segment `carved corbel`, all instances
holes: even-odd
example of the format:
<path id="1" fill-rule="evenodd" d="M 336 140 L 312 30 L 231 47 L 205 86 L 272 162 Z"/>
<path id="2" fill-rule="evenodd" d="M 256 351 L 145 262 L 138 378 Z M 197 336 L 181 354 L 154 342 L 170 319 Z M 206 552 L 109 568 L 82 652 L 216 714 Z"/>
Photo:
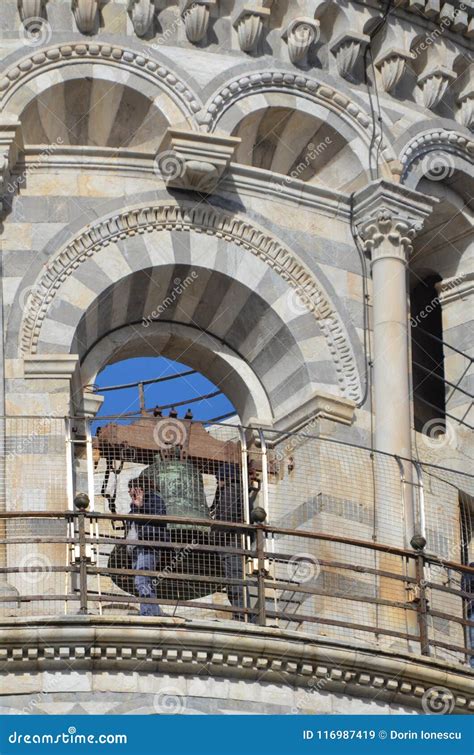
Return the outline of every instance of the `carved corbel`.
<path id="1" fill-rule="evenodd" d="M 459 107 L 456 114 L 456 120 L 464 126 L 471 130 L 474 130 L 474 82 L 470 82 L 466 88 L 461 93 L 458 97 L 457 100 Z"/>
<path id="2" fill-rule="evenodd" d="M 152 27 L 155 10 L 154 0 L 128 0 L 128 12 L 133 24 L 134 30 L 138 37 L 144 37 Z"/>
<path id="3" fill-rule="evenodd" d="M 18 0 L 18 9 L 22 22 L 26 22 L 29 20 L 39 18 L 44 18 L 45 14 L 45 7 L 47 0 Z"/>
<path id="4" fill-rule="evenodd" d="M 421 95 L 421 100 L 424 107 L 431 109 L 435 108 L 441 101 L 450 83 L 456 79 L 456 74 L 451 70 L 443 66 L 438 67 L 422 74 L 418 77 L 417 81 Z"/>
<path id="5" fill-rule="evenodd" d="M 7 191 L 12 191 L 9 187 L 10 176 L 13 169 L 17 162 L 20 151 L 23 147 L 21 128 L 21 122 L 14 116 L 3 115 L 0 120 L 0 211 L 3 211 L 3 200 Z"/>
<path id="6" fill-rule="evenodd" d="M 72 0 L 72 8 L 77 26 L 80 32 L 84 34 L 89 34 L 93 32 L 95 28 L 98 15 L 99 0 Z"/>
<path id="7" fill-rule="evenodd" d="M 241 138 L 216 135 L 178 129 L 168 129 L 159 151 L 155 160 L 156 171 L 169 187 L 197 191 L 201 193 L 208 194 L 213 192 L 231 163 L 235 151 L 241 142 Z"/>
<path id="8" fill-rule="evenodd" d="M 304 65 L 307 61 L 308 55 L 311 45 L 318 41 L 320 32 L 320 25 L 319 21 L 309 18 L 302 17 L 292 20 L 287 27 L 282 36 L 287 43 L 289 56 L 292 63 L 296 65 Z"/>
<path id="9" fill-rule="evenodd" d="M 380 72 L 383 89 L 388 92 L 392 91 L 400 81 L 406 68 L 407 61 L 413 59 L 412 53 L 400 49 L 392 48 L 381 55 L 375 62 L 375 66 Z"/>
<path id="10" fill-rule="evenodd" d="M 237 30 L 240 48 L 245 52 L 252 52 L 256 50 L 263 32 L 264 19 L 270 16 L 271 10 L 262 6 L 257 6 L 254 8 L 250 7 L 246 7 L 237 14 L 233 20 L 233 27 Z"/>
<path id="11" fill-rule="evenodd" d="M 216 4 L 216 0 L 180 0 L 181 8 L 181 13 L 185 27 L 187 39 L 191 42 L 195 44 L 203 40 L 207 33 L 210 19 L 210 7 Z"/>
<path id="12" fill-rule="evenodd" d="M 338 36 L 331 46 L 331 51 L 334 55 L 336 59 L 337 68 L 340 75 L 344 78 L 350 78 L 357 62 L 359 58 L 369 41 L 369 36 L 355 33 L 343 33 Z"/>

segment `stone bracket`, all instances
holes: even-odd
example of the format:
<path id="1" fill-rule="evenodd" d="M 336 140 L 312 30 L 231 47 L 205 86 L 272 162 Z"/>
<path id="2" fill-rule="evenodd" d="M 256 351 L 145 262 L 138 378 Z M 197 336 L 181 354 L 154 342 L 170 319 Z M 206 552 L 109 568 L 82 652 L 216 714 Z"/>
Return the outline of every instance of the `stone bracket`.
<path id="1" fill-rule="evenodd" d="M 0 212 L 3 208 L 3 198 L 7 192 L 8 182 L 12 171 L 18 161 L 19 153 L 23 148 L 23 141 L 21 127 L 21 123 L 18 118 L 5 114 L 0 117 Z"/>
<path id="2" fill-rule="evenodd" d="M 168 129 L 156 159 L 158 169 L 168 186 L 208 194 L 213 192 L 229 167 L 236 149 L 241 143 L 241 138 L 216 135 L 178 129 Z"/>

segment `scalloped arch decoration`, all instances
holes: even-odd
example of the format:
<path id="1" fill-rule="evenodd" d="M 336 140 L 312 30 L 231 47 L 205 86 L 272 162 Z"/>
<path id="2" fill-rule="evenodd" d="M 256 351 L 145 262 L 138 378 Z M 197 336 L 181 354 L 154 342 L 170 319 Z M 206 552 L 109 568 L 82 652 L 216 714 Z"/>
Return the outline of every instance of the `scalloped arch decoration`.
<path id="1" fill-rule="evenodd" d="M 263 260 L 294 288 L 303 299 L 309 311 L 313 313 L 324 336 L 333 359 L 341 392 L 345 397 L 358 401 L 361 396 L 361 386 L 354 352 L 344 325 L 326 293 L 310 271 L 282 244 L 263 230 L 234 215 L 229 215 L 209 207 L 185 207 L 174 204 L 156 204 L 131 209 L 99 221 L 83 231 L 58 252 L 49 263 L 32 291 L 27 303 L 20 333 L 20 343 L 23 354 L 33 354 L 37 352 L 42 324 L 47 316 L 49 307 L 62 283 L 81 263 L 112 242 L 138 234 L 175 230 L 211 234 L 238 244 Z"/>

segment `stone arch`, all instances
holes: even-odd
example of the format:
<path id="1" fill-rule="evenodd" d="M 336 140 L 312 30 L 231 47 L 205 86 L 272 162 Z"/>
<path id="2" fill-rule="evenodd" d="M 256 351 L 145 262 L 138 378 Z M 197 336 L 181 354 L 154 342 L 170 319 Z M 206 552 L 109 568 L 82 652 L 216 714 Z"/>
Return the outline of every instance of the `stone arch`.
<path id="1" fill-rule="evenodd" d="M 50 46 L 17 61 L 4 70 L 0 83 L 0 109 L 19 116 L 40 92 L 52 85 L 75 78 L 96 77 L 120 84 L 126 83 L 149 98 L 157 102 L 170 123 L 186 121 L 191 128 L 198 128 L 193 116 L 201 109 L 201 103 L 197 95 L 177 73 L 169 68 L 166 61 L 147 57 L 133 50 L 116 45 L 85 41 Z"/>
<path id="2" fill-rule="evenodd" d="M 261 228 L 238 217 L 207 206 L 182 205 L 170 202 L 132 208 L 94 223 L 67 244 L 53 257 L 35 284 L 27 301 L 20 334 L 21 349 L 24 355 L 73 352 L 78 349 L 76 334 L 83 314 L 111 285 L 115 284 L 115 301 L 122 301 L 125 289 L 120 289 L 120 281 L 137 282 L 136 275 L 147 275 L 143 271 L 181 264 L 178 277 L 183 280 L 187 269 L 199 267 L 202 273 L 201 283 L 223 289 L 225 277 L 231 295 L 243 308 L 250 292 L 256 297 L 252 304 L 260 314 L 262 330 L 259 334 L 273 352 L 267 363 L 275 365 L 266 390 L 278 392 L 277 374 L 284 360 L 286 366 L 282 373 L 288 381 L 297 363 L 301 372 L 292 398 L 300 403 L 307 401 L 315 385 L 324 392 L 324 380 L 329 391 L 355 401 L 361 397 L 360 379 L 353 347 L 341 318 L 326 290 L 295 254 Z M 91 345 L 105 334 L 96 330 L 98 321 L 90 313 L 81 326 L 89 329 L 85 342 Z M 251 364 L 250 352 L 257 354 L 256 334 L 249 331 L 245 335 L 245 360 Z M 94 268 L 92 289 L 85 285 L 83 272 L 86 264 Z M 243 349 L 223 330 L 222 341 L 236 352 Z M 132 319 L 138 322 L 153 305 L 150 298 L 141 312 L 135 312 Z M 110 321 L 110 329 L 130 324 L 120 319 Z M 180 303 L 185 312 L 192 295 L 189 290 L 189 296 Z M 227 315 L 234 329 L 236 312 Z M 202 301 L 211 298 L 200 292 Z M 172 281 L 171 266 L 166 275 Z M 317 341 L 317 353 L 310 351 Z M 287 383 L 286 392 L 291 394 L 291 386 Z"/>
<path id="3" fill-rule="evenodd" d="M 203 331 L 196 339 L 196 329 L 188 324 L 153 321 L 148 327 L 146 337 L 140 344 L 140 356 L 156 356 L 157 353 L 173 360 L 183 359 L 188 366 L 204 374 L 219 386 L 223 393 L 231 399 L 240 418 L 247 422 L 252 418 L 258 418 L 263 425 L 271 425 L 275 418 L 269 397 L 260 379 L 251 366 L 237 353 L 221 340 Z M 77 386 L 78 390 L 75 411 L 80 411 L 84 385 L 94 384 L 95 378 L 104 365 L 131 358 L 137 356 L 136 341 L 136 326 L 127 325 L 106 335 L 93 345 L 81 361 L 81 384 Z"/>
<path id="4" fill-rule="evenodd" d="M 318 117 L 324 114 L 324 118 L 342 136 L 351 143 L 358 154 L 365 156 L 364 164 L 369 165 L 369 146 L 371 142 L 371 118 L 364 108 L 344 93 L 333 88 L 330 84 L 312 79 L 300 73 L 290 73 L 286 71 L 263 71 L 259 70 L 247 75 L 243 74 L 225 82 L 208 100 L 205 107 L 205 119 L 209 133 L 220 129 L 231 134 L 244 117 L 255 111 L 274 106 L 275 102 L 296 111 L 312 112 Z M 379 134 L 380 145 L 379 152 L 380 158 L 378 166 L 384 177 L 395 180 L 399 173 L 399 165 L 394 151 L 387 137 L 383 134 Z"/>
<path id="5" fill-rule="evenodd" d="M 410 188 L 415 188 L 427 171 L 430 156 L 438 156 L 444 164 L 446 172 L 457 170 L 464 172 L 469 177 L 472 173 L 472 165 L 474 161 L 474 141 L 464 134 L 450 129 L 432 128 L 422 131 L 418 127 L 417 134 L 400 146 L 400 159 L 403 169 L 401 181 Z"/>

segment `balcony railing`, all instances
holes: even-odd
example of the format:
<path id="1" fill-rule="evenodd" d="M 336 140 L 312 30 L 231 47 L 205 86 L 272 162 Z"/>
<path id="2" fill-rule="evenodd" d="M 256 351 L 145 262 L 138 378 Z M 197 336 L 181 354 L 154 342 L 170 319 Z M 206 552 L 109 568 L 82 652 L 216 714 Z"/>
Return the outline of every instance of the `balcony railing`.
<path id="1" fill-rule="evenodd" d="M 309 432 L 282 436 L 275 432 L 227 426 L 205 429 L 198 423 L 171 424 L 178 433 L 180 459 L 189 474 L 185 515 L 176 515 L 171 476 L 156 487 L 166 504 L 166 515 L 130 511 L 129 483 L 157 466 L 160 474 L 176 473 L 176 461 L 162 431 L 164 418 L 142 417 L 135 423 L 118 418 L 97 434 L 94 424 L 82 418 L 1 418 L 3 448 L 0 491 L 0 616 L 36 617 L 84 614 L 111 616 L 159 612 L 188 619 L 228 622 L 237 629 L 239 621 L 296 633 L 315 641 L 320 638 L 405 654 L 424 655 L 466 665 L 471 657 L 474 570 L 460 561 L 469 557 L 466 541 L 471 524 L 460 517 L 460 494 L 465 502 L 473 478 L 450 469 L 416 463 Z M 220 487 L 228 488 L 230 515 L 214 510 Z M 85 490 L 90 506 L 83 508 L 85 497 L 77 494 Z"/>

